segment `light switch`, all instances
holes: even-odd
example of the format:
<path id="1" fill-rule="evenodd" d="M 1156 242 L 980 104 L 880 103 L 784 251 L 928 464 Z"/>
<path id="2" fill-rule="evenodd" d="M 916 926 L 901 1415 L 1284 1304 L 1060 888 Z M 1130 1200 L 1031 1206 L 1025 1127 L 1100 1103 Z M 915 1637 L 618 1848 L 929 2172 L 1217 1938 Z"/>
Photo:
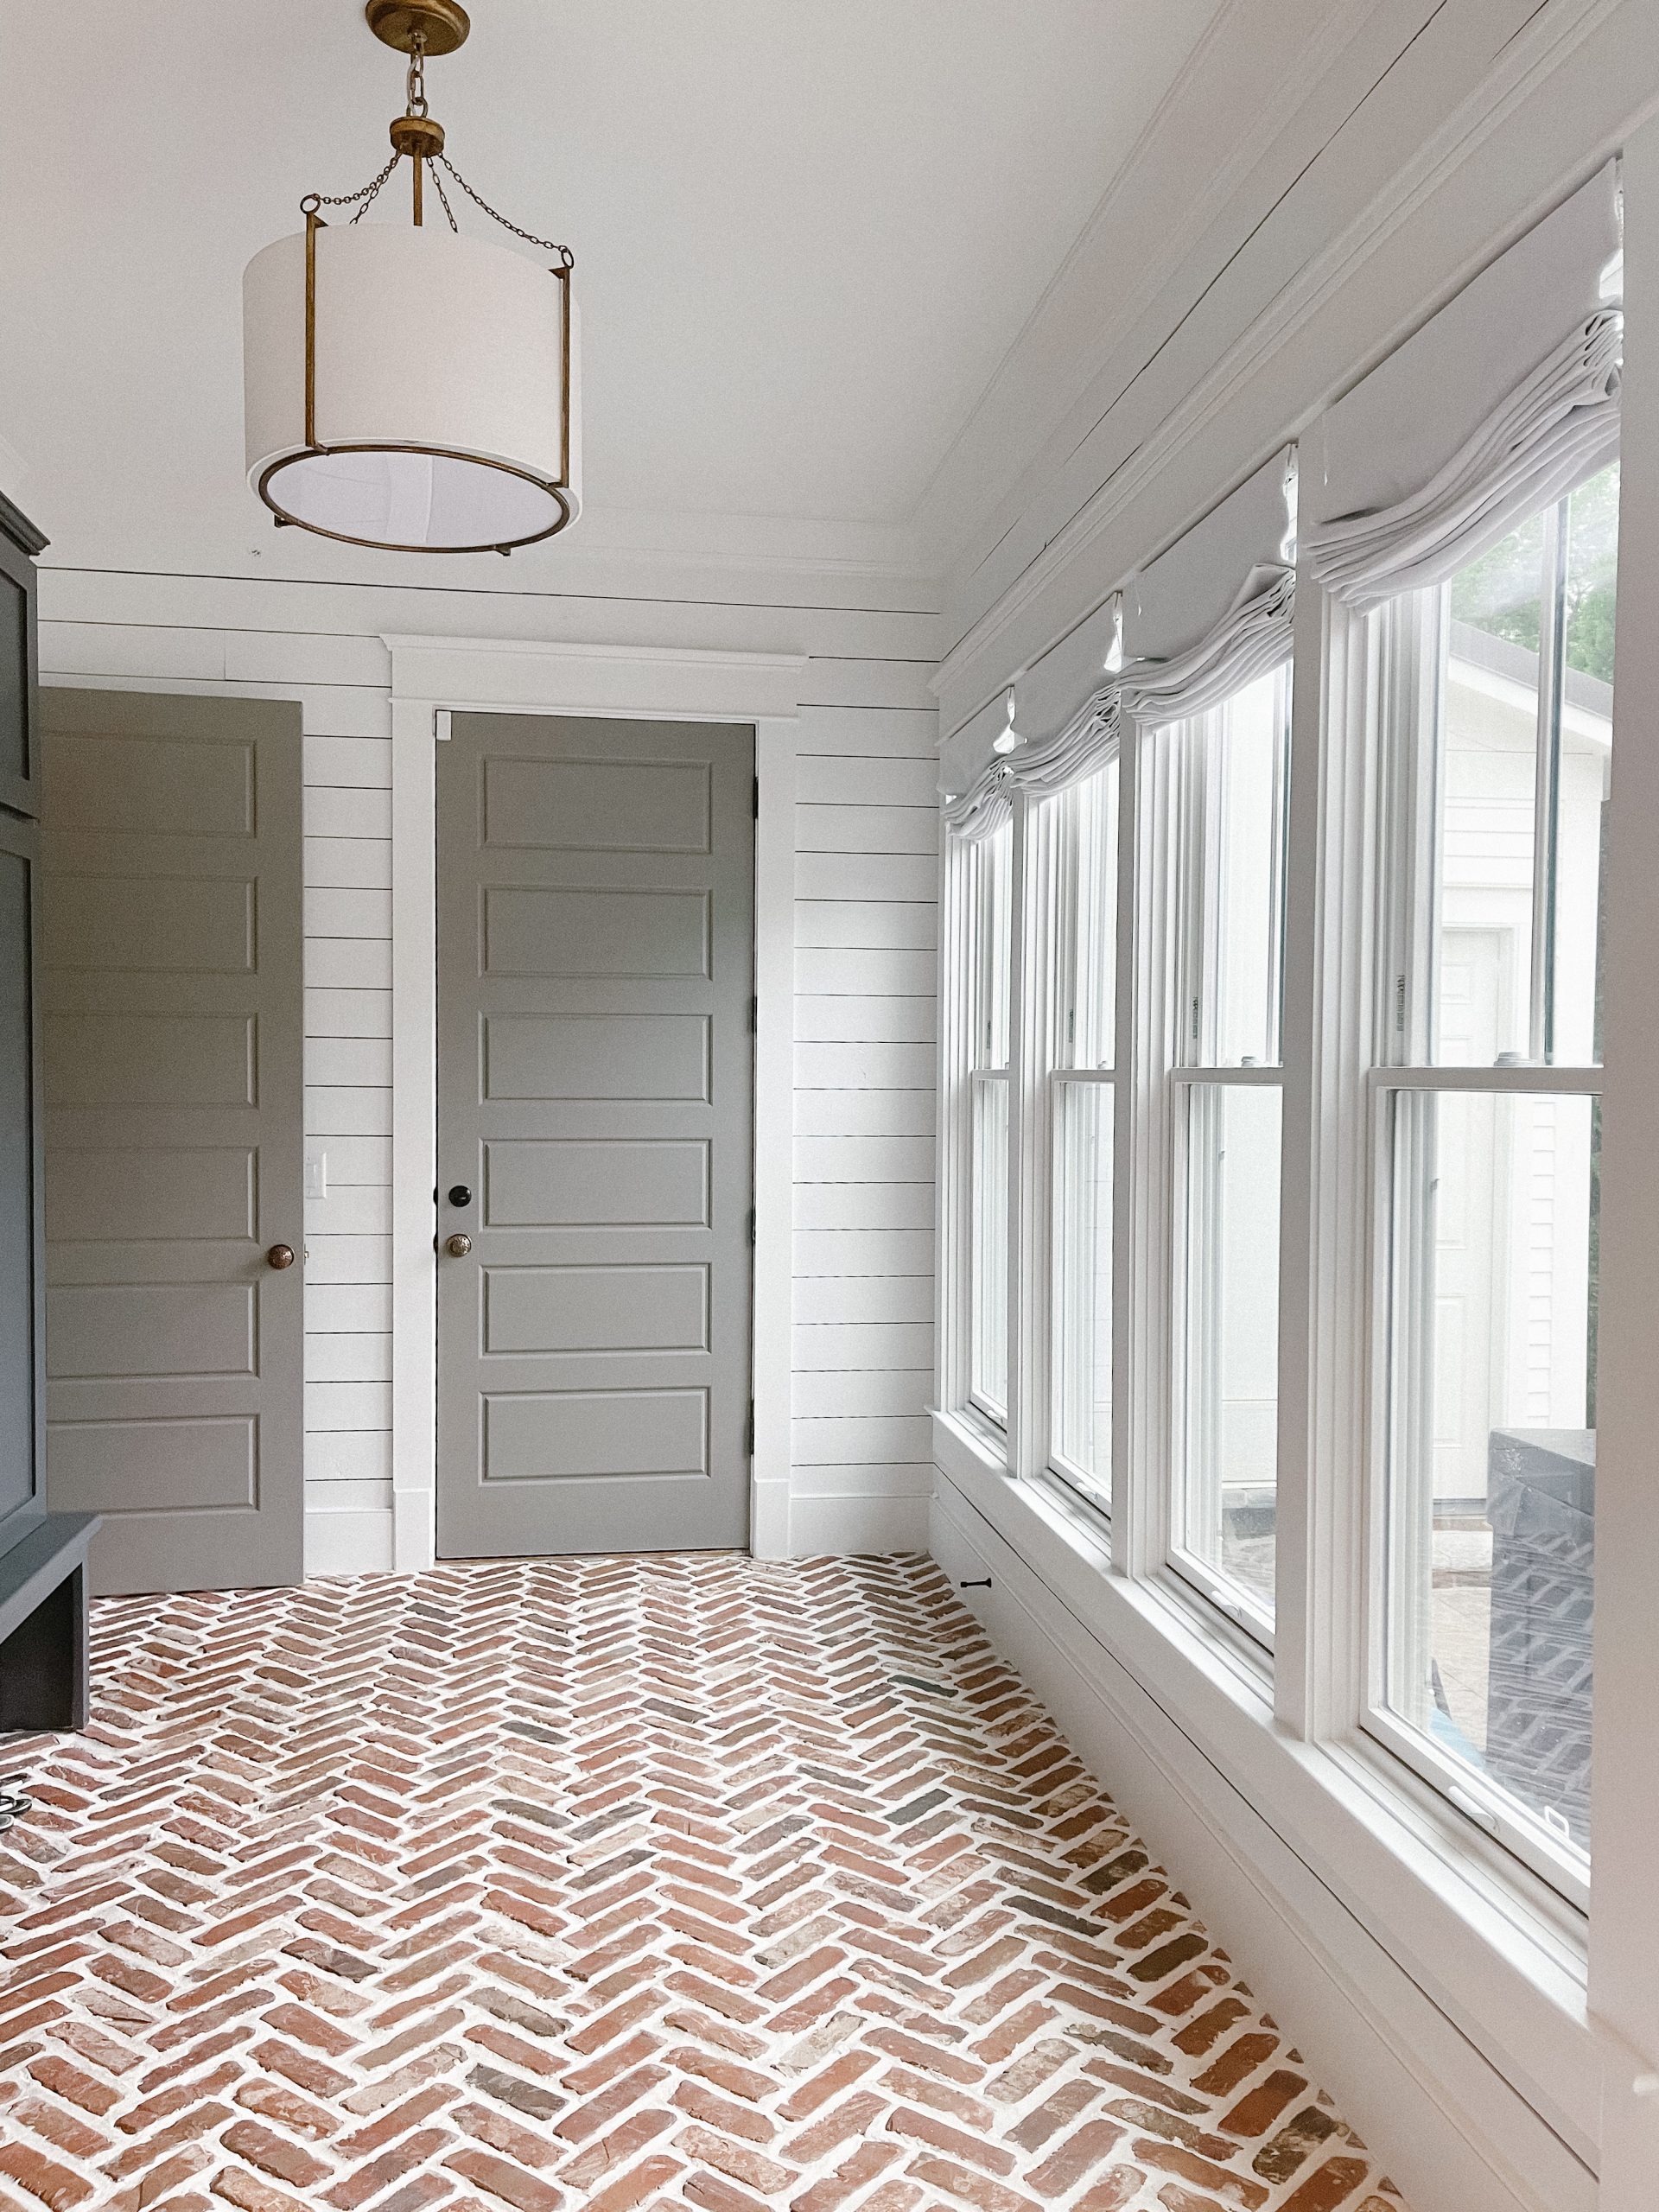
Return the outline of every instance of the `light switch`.
<path id="1" fill-rule="evenodd" d="M 304 1195 L 307 1199 L 326 1199 L 327 1196 L 327 1151 L 308 1151 L 305 1156 L 304 1178 Z"/>

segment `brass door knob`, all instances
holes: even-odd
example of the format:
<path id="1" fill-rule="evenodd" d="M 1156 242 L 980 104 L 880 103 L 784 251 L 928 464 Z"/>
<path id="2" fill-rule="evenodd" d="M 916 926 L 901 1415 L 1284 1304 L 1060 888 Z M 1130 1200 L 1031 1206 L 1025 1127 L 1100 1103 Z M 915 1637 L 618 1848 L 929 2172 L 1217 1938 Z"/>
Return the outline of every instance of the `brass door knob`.
<path id="1" fill-rule="evenodd" d="M 472 1250 L 472 1239 L 463 1232 L 456 1232 L 448 1236 L 445 1243 L 445 1249 L 450 1255 L 455 1258 L 464 1258 Z"/>
<path id="2" fill-rule="evenodd" d="M 276 1270 L 284 1270 L 294 1265 L 296 1258 L 295 1249 L 285 1243 L 276 1243 L 270 1248 L 266 1255 L 270 1267 Z"/>

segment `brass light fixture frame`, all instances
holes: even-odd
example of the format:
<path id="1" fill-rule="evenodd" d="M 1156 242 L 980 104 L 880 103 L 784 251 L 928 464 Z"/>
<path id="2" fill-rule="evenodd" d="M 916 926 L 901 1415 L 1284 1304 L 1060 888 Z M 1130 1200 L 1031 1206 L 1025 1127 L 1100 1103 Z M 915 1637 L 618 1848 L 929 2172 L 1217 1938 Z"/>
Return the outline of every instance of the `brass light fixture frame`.
<path id="1" fill-rule="evenodd" d="M 323 444 L 317 439 L 315 393 L 316 234 L 325 226 L 314 194 L 302 203 L 305 219 L 303 446 L 273 461 L 262 474 L 256 490 L 280 527 L 295 526 L 341 543 L 372 550 L 446 555 L 493 551 L 508 557 L 515 547 L 540 543 L 563 531 L 572 520 L 571 474 L 572 260 L 569 257 L 548 271 L 561 285 L 561 458 L 559 475 L 552 480 L 523 467 L 462 450 L 403 442 L 353 442 Z M 285 511 L 270 487 L 280 472 L 301 461 L 353 453 L 405 454 L 456 460 L 493 468 L 532 485 L 554 498 L 559 518 L 545 530 L 506 543 L 487 541 L 467 546 L 411 546 L 328 530 Z M 383 41 L 409 54 L 446 54 L 462 44 L 471 26 L 467 13 L 454 0 L 367 0 L 365 14 L 370 28 Z M 415 221 L 421 223 L 421 181 L 423 161 L 443 149 L 442 128 L 423 117 L 399 118 L 391 128 L 395 158 L 410 157 L 416 177 Z"/>

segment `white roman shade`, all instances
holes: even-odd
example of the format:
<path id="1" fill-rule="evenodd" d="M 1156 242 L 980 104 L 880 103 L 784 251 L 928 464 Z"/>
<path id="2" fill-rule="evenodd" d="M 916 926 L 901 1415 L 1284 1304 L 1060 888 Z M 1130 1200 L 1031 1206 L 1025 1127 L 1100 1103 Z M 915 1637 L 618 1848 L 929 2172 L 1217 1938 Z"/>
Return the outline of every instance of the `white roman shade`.
<path id="1" fill-rule="evenodd" d="M 1116 746 L 1122 596 L 1115 594 L 1015 680 L 1006 698 L 982 709 L 952 739 L 946 764 L 945 824 L 958 837 L 987 836 L 1007 818 L 1016 789 L 1043 798 L 1065 790 L 1101 767 Z M 1002 755 L 993 748 L 1009 732 L 1016 742 Z"/>
<path id="2" fill-rule="evenodd" d="M 1622 329 L 1618 287 L 1619 221 L 1617 168 L 1611 162 L 1488 268 L 1324 416 L 1306 450 L 1302 524 L 1312 565 L 1327 590 L 1362 610 L 1399 593 L 1440 582 L 1501 540 L 1518 523 L 1595 474 L 1617 453 Z"/>
<path id="3" fill-rule="evenodd" d="M 1297 486 L 1295 448 L 1281 452 L 1135 578 L 1126 589 L 1121 712 L 1154 726 L 1207 711 L 1291 656 Z"/>

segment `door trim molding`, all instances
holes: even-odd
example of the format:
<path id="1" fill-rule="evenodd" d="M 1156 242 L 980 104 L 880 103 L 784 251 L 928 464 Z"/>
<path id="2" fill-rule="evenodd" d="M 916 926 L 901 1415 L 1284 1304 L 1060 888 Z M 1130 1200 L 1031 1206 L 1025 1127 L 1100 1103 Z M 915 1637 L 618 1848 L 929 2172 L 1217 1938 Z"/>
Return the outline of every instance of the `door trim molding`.
<path id="1" fill-rule="evenodd" d="M 789 1548 L 793 1053 L 794 825 L 799 702 L 807 656 L 383 634 L 391 661 L 392 815 L 392 1440 L 394 1572 L 416 1572 L 434 1563 L 436 1536 L 436 1290 L 432 1192 L 436 1185 L 435 773 L 441 715 L 472 710 L 750 723 L 755 728 L 759 808 L 755 846 L 755 1244 L 750 1550 L 759 1556 L 786 1557 Z"/>

